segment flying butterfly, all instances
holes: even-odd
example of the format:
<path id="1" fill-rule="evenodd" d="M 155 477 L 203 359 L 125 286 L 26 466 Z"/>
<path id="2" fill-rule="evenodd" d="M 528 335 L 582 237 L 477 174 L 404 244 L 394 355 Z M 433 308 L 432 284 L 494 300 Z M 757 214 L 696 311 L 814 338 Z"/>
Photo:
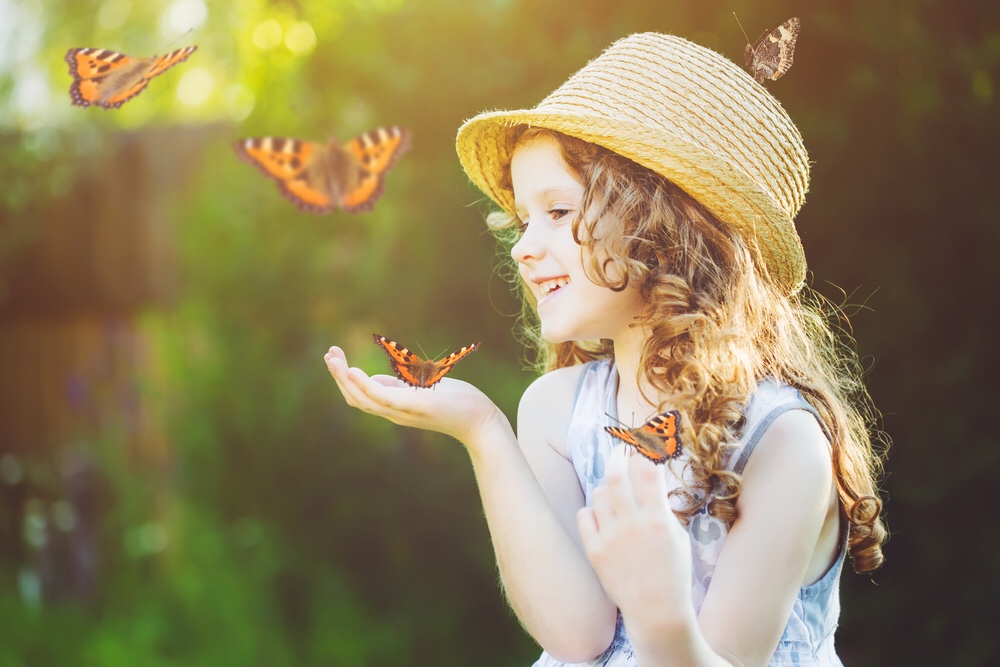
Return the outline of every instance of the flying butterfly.
<path id="1" fill-rule="evenodd" d="M 68 51 L 65 58 L 69 66 L 69 72 L 73 79 L 69 92 L 73 105 L 84 107 L 95 105 L 108 109 L 117 108 L 144 90 L 152 79 L 177 64 L 185 60 L 196 50 L 198 46 L 190 46 L 162 55 L 156 55 L 146 58 L 135 58 L 111 50 L 91 48 L 75 48 Z"/>
<path id="2" fill-rule="evenodd" d="M 746 67 L 758 82 L 763 84 L 767 80 L 776 80 L 785 74 L 792 65 L 795 45 L 800 29 L 800 18 L 792 17 L 769 33 L 763 36 L 751 45 L 748 37 L 744 52 Z"/>
<path id="3" fill-rule="evenodd" d="M 681 417 L 679 411 L 669 411 L 655 416 L 638 428 L 622 428 L 610 426 L 605 426 L 605 430 L 612 435 L 624 441 L 633 447 L 643 456 L 656 464 L 662 464 L 681 455 L 683 448 L 679 432 Z"/>
<path id="4" fill-rule="evenodd" d="M 453 368 L 456 363 L 477 349 L 481 343 L 476 343 L 463 347 L 459 350 L 437 361 L 423 359 L 408 350 L 396 342 L 378 334 L 373 334 L 375 344 L 385 351 L 389 358 L 391 366 L 398 377 L 411 386 L 426 388 L 431 387 L 439 382 Z"/>
<path id="5" fill-rule="evenodd" d="M 303 211 L 324 214 L 339 208 L 352 213 L 370 211 L 382 193 L 385 174 L 399 157 L 410 148 L 410 133 L 405 127 L 389 126 L 369 131 L 341 145 L 336 138 L 324 144 L 289 138 L 273 137 L 249 138 L 236 142 L 233 146 L 240 159 L 257 167 L 264 174 L 275 181 L 281 193 Z"/>

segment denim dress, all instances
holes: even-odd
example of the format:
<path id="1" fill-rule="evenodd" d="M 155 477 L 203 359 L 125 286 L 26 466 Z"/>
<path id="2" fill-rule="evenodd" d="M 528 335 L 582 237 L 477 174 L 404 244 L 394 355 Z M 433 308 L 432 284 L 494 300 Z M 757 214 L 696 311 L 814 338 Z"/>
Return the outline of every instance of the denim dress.
<path id="1" fill-rule="evenodd" d="M 617 372 L 611 359 L 587 363 L 581 375 L 567 437 L 568 454 L 584 491 L 587 507 L 592 503 L 593 490 L 604 483 L 605 463 L 612 450 L 628 446 L 604 431 L 609 415 L 617 419 Z M 839 583 L 847 545 L 843 540 L 835 562 L 818 581 L 800 589 L 776 650 L 769 663 L 770 667 L 843 667 L 834 649 L 834 634 L 840 613 Z M 741 474 L 751 453 L 765 431 L 776 418 L 788 410 L 805 410 L 819 417 L 815 410 L 795 388 L 773 381 L 763 381 L 758 387 L 744 410 L 745 424 L 740 438 L 730 452 L 731 469 Z M 692 547 L 692 597 L 696 613 L 700 612 L 729 527 L 703 509 L 701 513 L 694 516 L 687 527 Z M 590 662 L 564 663 L 543 652 L 533 667 L 637 667 L 637 662 L 620 613 L 613 641 L 605 652 Z M 685 453 L 663 467 L 668 489 L 679 488 L 687 471 Z"/>

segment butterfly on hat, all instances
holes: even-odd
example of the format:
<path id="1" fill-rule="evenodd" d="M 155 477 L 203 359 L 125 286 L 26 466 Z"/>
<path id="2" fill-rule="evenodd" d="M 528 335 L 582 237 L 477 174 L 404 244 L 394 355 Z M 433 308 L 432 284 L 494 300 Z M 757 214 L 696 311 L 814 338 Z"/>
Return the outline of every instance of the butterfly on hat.
<path id="1" fill-rule="evenodd" d="M 650 460 L 655 464 L 662 464 L 681 455 L 683 448 L 679 432 L 681 417 L 680 413 L 674 410 L 657 415 L 638 428 L 622 428 L 611 426 L 604 426 L 607 432 L 635 448 L 641 455 Z"/>
<path id="2" fill-rule="evenodd" d="M 198 46 L 190 46 L 162 55 L 156 55 L 146 58 L 135 58 L 111 50 L 91 48 L 71 48 L 65 56 L 73 81 L 69 91 L 73 105 L 84 107 L 95 105 L 108 109 L 117 108 L 144 90 L 152 79 L 177 64 L 185 60 L 196 50 Z"/>
<path id="3" fill-rule="evenodd" d="M 249 138 L 236 142 L 233 146 L 239 158 L 253 165 L 276 182 L 281 193 L 303 211 L 323 214 L 339 208 L 356 214 L 371 210 L 382 193 L 384 176 L 397 159 L 410 148 L 410 132 L 404 127 L 390 126 L 371 130 L 341 145 L 335 138 L 324 144 L 291 138 L 275 137 Z"/>
<path id="4" fill-rule="evenodd" d="M 766 79 L 774 81 L 784 75 L 792 65 L 795 45 L 800 29 L 800 18 L 792 17 L 769 33 L 763 36 L 753 45 L 747 42 L 744 53 L 746 66 L 750 72 L 759 83 L 764 83 Z"/>
<path id="5" fill-rule="evenodd" d="M 423 388 L 431 387 L 439 382 L 462 359 L 480 347 L 478 342 L 465 347 L 437 361 L 423 359 L 408 350 L 396 342 L 378 334 L 373 334 L 374 342 L 388 355 L 392 368 L 398 377 L 411 386 Z"/>

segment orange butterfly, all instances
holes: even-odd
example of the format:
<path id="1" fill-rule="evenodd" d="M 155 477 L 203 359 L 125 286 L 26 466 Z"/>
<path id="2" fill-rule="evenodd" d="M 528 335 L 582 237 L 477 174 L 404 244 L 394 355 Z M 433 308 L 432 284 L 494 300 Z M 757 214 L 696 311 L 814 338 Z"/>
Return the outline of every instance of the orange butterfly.
<path id="1" fill-rule="evenodd" d="M 395 125 L 367 132 L 342 145 L 335 138 L 325 145 L 296 139 L 271 137 L 245 139 L 234 144 L 234 148 L 241 159 L 256 166 L 267 176 L 276 181 L 282 194 L 304 211 L 322 213 L 338 208 L 354 213 L 370 211 L 382 193 L 384 175 L 398 157 L 410 149 L 410 135 L 407 129 Z"/>
<path id="2" fill-rule="evenodd" d="M 397 343 L 378 334 L 373 334 L 374 342 L 385 351 L 389 357 L 391 365 L 398 377 L 408 384 L 415 387 L 431 387 L 437 383 L 453 368 L 455 364 L 469 354 L 478 349 L 480 342 L 464 347 L 438 361 L 424 360 Z"/>
<path id="3" fill-rule="evenodd" d="M 117 108 L 146 88 L 151 79 L 186 59 L 196 50 L 198 46 L 189 46 L 164 55 L 145 58 L 133 58 L 124 54 L 109 50 L 90 48 L 75 48 L 68 51 L 65 58 L 69 65 L 69 71 L 74 80 L 69 91 L 73 105 L 84 107 L 94 104 L 105 109 Z"/>
<path id="4" fill-rule="evenodd" d="M 666 460 L 678 457 L 682 452 L 682 444 L 679 433 L 681 418 L 679 411 L 669 411 L 654 417 L 638 428 L 628 429 L 606 426 L 605 431 L 631 445 L 642 455 L 656 464 L 663 464 Z"/>

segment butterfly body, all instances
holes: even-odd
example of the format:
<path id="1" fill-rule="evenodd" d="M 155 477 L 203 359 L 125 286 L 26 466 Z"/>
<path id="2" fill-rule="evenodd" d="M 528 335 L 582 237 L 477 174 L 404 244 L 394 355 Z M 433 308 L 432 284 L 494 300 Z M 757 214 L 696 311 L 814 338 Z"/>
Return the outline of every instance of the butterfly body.
<path id="1" fill-rule="evenodd" d="M 680 413 L 676 411 L 669 411 L 664 413 L 657 415 L 638 428 L 623 428 L 606 426 L 605 430 L 612 435 L 622 440 L 633 447 L 642 455 L 656 464 L 662 464 L 669 460 L 680 456 L 683 450 L 679 432 L 681 417 Z"/>
<path id="2" fill-rule="evenodd" d="M 69 66 L 69 71 L 74 80 L 69 90 L 73 105 L 84 107 L 95 105 L 108 109 L 117 108 L 144 90 L 151 79 L 186 59 L 196 50 L 198 46 L 189 46 L 163 55 L 146 58 L 135 58 L 111 50 L 91 48 L 75 48 L 68 51 L 65 58 Z"/>
<path id="3" fill-rule="evenodd" d="M 426 388 L 431 387 L 439 382 L 454 366 L 461 359 L 478 349 L 479 342 L 462 348 L 438 361 L 426 360 L 411 352 L 396 342 L 378 334 L 373 334 L 374 341 L 389 357 L 391 366 L 398 377 L 411 386 Z"/>
<path id="4" fill-rule="evenodd" d="M 371 210 L 382 193 L 385 173 L 410 146 L 409 132 L 404 127 L 392 126 L 376 129 L 361 135 L 344 144 L 334 139 L 325 144 L 284 137 L 265 137 L 245 139 L 234 144 L 234 149 L 240 159 L 253 165 L 268 177 L 276 182 L 281 193 L 303 211 L 317 213 L 327 213 L 336 209 L 357 213 Z"/>
<path id="5" fill-rule="evenodd" d="M 774 30 L 760 38 L 754 45 L 746 44 L 745 49 L 745 58 L 746 66 L 750 72 L 759 83 L 763 83 L 767 80 L 776 80 L 786 73 L 792 64 L 796 40 L 800 30 L 800 21 L 798 17 L 792 17 Z"/>

